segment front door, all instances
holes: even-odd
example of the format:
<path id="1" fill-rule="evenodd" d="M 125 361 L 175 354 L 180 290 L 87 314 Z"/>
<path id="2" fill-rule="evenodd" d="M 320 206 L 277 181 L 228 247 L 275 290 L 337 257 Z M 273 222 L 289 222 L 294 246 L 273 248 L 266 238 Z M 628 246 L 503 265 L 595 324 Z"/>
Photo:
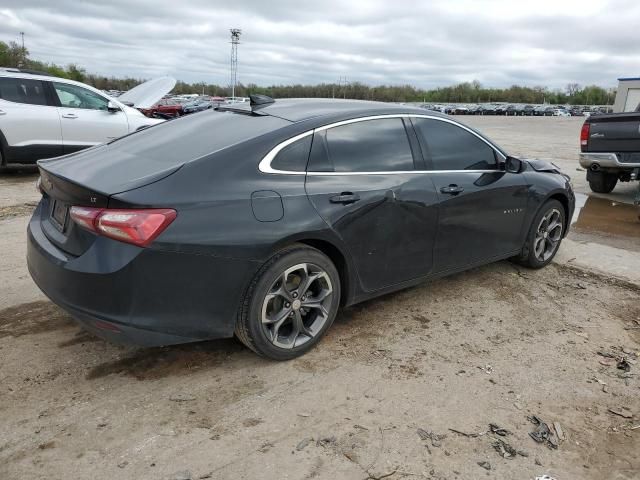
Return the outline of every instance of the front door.
<path id="1" fill-rule="evenodd" d="M 82 87 L 70 84 L 52 82 L 60 105 L 58 111 L 60 119 L 64 149 L 65 153 L 70 153 L 77 150 L 112 140 L 128 133 L 128 123 L 125 113 L 121 111 L 110 112 L 107 107 L 109 99 Z"/>
<path id="2" fill-rule="evenodd" d="M 374 120 L 360 120 L 315 132 L 313 139 L 306 180 L 306 190 L 310 200 L 318 212 L 346 244 L 357 268 L 364 290 L 372 291 L 428 274 L 432 267 L 432 254 L 437 222 L 437 197 L 429 174 L 414 172 L 414 158 L 403 119 L 399 118 L 385 118 Z"/>
<path id="3" fill-rule="evenodd" d="M 413 122 L 433 173 L 432 177 L 439 200 L 439 218 L 438 231 L 434 252 L 434 271 L 438 272 L 457 269 L 512 254 L 522 247 L 523 222 L 527 206 L 528 188 L 523 175 L 510 173 L 501 170 L 499 161 L 501 154 L 475 133 L 447 120 L 439 119 L 413 118 Z"/>

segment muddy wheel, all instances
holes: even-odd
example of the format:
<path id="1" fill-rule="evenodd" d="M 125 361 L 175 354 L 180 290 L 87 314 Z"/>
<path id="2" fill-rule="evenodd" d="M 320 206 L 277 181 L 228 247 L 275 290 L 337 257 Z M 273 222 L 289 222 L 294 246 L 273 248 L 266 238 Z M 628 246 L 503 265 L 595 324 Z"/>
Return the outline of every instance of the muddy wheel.
<path id="1" fill-rule="evenodd" d="M 334 321 L 340 302 L 341 292 L 339 274 L 330 259 L 320 251 L 303 245 L 296 245 L 279 252 L 263 266 L 249 288 L 244 300 L 236 325 L 236 336 L 248 347 L 260 355 L 276 360 L 288 360 L 304 354 L 318 342 Z"/>
<path id="2" fill-rule="evenodd" d="M 615 187 L 617 183 L 618 179 L 618 175 L 615 173 L 609 173 L 600 171 L 596 172 L 589 171 L 587 177 L 590 188 L 593 192 L 600 193 L 610 193 Z"/>
<path id="3" fill-rule="evenodd" d="M 556 200 L 549 200 L 543 206 L 534 218 L 529 230 L 526 243 L 520 256 L 513 259 L 511 259 L 522 265 L 535 269 L 544 267 L 552 261 L 557 252 L 563 237 L 565 229 L 566 216 L 564 208 L 560 202 Z"/>

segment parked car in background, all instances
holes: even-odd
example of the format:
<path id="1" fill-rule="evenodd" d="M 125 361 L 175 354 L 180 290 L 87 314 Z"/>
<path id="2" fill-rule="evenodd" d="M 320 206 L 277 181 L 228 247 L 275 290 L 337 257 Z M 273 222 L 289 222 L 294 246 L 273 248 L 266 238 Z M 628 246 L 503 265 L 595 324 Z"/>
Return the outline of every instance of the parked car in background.
<path id="1" fill-rule="evenodd" d="M 539 116 L 553 116 L 555 108 L 552 106 L 547 105 L 543 105 L 534 109 L 534 115 Z"/>
<path id="2" fill-rule="evenodd" d="M 478 107 L 478 109 L 474 112 L 478 115 L 495 115 L 495 106 L 488 104 L 483 104 Z"/>
<path id="3" fill-rule="evenodd" d="M 461 105 L 458 105 L 454 107 L 452 113 L 456 115 L 468 115 L 469 113 L 469 108 L 465 106 Z"/>
<path id="4" fill-rule="evenodd" d="M 468 114 L 470 115 L 474 115 L 478 114 L 478 111 L 480 107 L 480 105 L 476 104 L 468 106 L 469 110 Z"/>
<path id="5" fill-rule="evenodd" d="M 92 87 L 82 83 L 41 73 L 27 73 L 18 69 L 6 68 L 0 70 L 0 168 L 12 164 L 33 164 L 39 159 L 54 157 L 74 152 L 95 145 L 107 142 L 140 129 L 158 124 L 161 120 L 147 118 L 138 111 Z M 152 90 L 148 94 L 161 98 L 167 91 Z"/>
<path id="6" fill-rule="evenodd" d="M 553 116 L 568 117 L 572 116 L 571 115 L 569 112 L 564 109 L 560 108 L 557 108 L 553 110 Z"/>
<path id="7" fill-rule="evenodd" d="M 505 115 L 508 107 L 506 104 L 500 104 L 495 106 L 495 115 Z"/>
<path id="8" fill-rule="evenodd" d="M 586 177 L 592 191 L 599 193 L 609 193 L 614 189 L 618 181 L 626 182 L 640 179 L 640 112 L 605 114 L 589 115 L 582 126 L 580 137 L 580 165 L 587 170 Z"/>
<path id="9" fill-rule="evenodd" d="M 149 117 L 153 117 L 157 113 L 171 117 L 178 117 L 184 114 L 183 107 L 182 103 L 177 100 L 169 98 L 166 98 L 159 101 L 155 104 L 149 108 L 145 108 L 141 110 L 143 114 Z"/>
<path id="10" fill-rule="evenodd" d="M 209 96 L 202 96 L 182 104 L 182 113 L 187 114 L 196 112 L 208 109 L 213 108 L 214 104 L 211 100 Z"/>
<path id="11" fill-rule="evenodd" d="M 516 105 L 512 104 L 507 106 L 505 111 L 505 115 L 510 116 L 508 115 L 517 116 L 523 116 L 525 113 L 525 106 L 521 105 Z"/>
<path id="12" fill-rule="evenodd" d="M 191 115 L 71 157 L 64 162 L 40 161 L 42 198 L 28 225 L 27 263 L 32 277 L 45 294 L 94 334 L 119 343 L 167 345 L 236 335 L 250 350 L 279 361 L 294 358 L 310 350 L 330 328 L 338 309 L 425 281 L 507 258 L 536 269 L 551 262 L 568 230 L 575 203 L 569 179 L 548 162 L 513 158 L 482 135 L 449 117 L 422 109 L 386 103 L 313 99 L 276 101 L 257 95 L 250 103 L 225 105 L 208 115 Z"/>

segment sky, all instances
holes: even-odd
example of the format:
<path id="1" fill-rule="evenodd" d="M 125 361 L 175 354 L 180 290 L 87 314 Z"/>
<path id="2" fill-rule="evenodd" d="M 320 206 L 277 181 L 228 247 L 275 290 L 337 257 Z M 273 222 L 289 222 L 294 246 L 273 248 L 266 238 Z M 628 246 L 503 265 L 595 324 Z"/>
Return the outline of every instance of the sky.
<path id="1" fill-rule="evenodd" d="M 25 31 L 25 44 L 34 59 L 65 65 L 74 62 L 90 72 L 110 76 L 144 78 L 168 75 L 184 81 L 229 85 L 230 27 L 243 29 L 239 51 L 239 82 L 260 85 L 357 81 L 370 85 L 409 84 L 425 89 L 476 80 L 489 87 L 505 87 L 513 84 L 562 88 L 571 83 L 616 87 L 618 77 L 640 76 L 640 0 L 509 0 L 386 0 L 315 1 L 273 0 L 234 1 L 198 0 L 105 0 L 98 2 L 78 0 L 1 0 L 0 5 L 0 41 L 19 41 L 21 31 Z"/>

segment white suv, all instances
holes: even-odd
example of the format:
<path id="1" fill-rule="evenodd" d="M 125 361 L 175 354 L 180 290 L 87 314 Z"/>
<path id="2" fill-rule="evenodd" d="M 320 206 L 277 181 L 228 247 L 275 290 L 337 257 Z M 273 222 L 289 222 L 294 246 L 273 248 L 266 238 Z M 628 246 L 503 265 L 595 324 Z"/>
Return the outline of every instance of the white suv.
<path id="1" fill-rule="evenodd" d="M 37 73 L 28 73 L 15 69 L 0 69 L 0 168 L 12 163 L 33 164 L 39 159 L 59 156 L 105 142 L 163 121 L 146 117 L 138 110 L 104 94 L 99 90 L 79 82 Z"/>

